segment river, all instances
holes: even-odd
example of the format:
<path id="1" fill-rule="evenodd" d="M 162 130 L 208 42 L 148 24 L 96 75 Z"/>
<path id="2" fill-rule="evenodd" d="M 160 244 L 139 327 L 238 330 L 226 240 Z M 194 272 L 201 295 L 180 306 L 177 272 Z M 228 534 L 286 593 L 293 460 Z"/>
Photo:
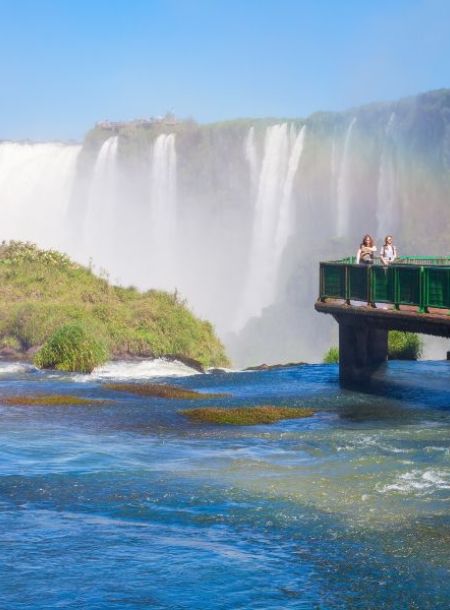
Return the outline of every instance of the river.
<path id="1" fill-rule="evenodd" d="M 450 592 L 450 362 L 389 362 L 379 371 L 370 393 L 340 389 L 336 365 L 307 365 L 267 371 L 195 374 L 181 366 L 163 369 L 120 363 L 92 376 L 39 371 L 26 364 L 0 363 L 0 397 L 22 394 L 67 394 L 111 401 L 95 406 L 7 406 L 0 400 L 0 550 L 0 607 L 10 610 L 71 608 L 136 610 L 144 608 L 159 610 L 426 609 L 448 609 Z M 193 423 L 179 413 L 179 409 L 197 406 L 199 402 L 142 397 L 105 389 L 105 379 L 152 380 L 154 374 L 165 375 L 157 380 L 204 392 L 224 392 L 230 396 L 200 401 L 202 406 L 284 405 L 313 407 L 313 417 L 267 425 L 241 427 Z"/>

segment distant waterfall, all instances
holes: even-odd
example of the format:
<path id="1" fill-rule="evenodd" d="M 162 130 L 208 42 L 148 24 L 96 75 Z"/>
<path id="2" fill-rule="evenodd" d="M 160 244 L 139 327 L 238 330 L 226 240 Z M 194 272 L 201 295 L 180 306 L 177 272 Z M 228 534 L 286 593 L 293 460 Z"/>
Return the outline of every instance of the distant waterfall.
<path id="1" fill-rule="evenodd" d="M 176 282 L 174 277 L 177 242 L 176 228 L 177 224 L 177 161 L 175 143 L 175 134 L 162 134 L 157 137 L 153 145 L 150 172 L 150 189 L 149 238 L 149 251 L 150 257 L 149 266 L 151 270 L 151 279 L 155 282 L 157 287 L 175 288 Z"/>
<path id="2" fill-rule="evenodd" d="M 119 141 L 118 136 L 112 136 L 103 143 L 97 155 L 93 171 L 88 197 L 88 206 L 85 223 L 84 238 L 84 259 L 87 253 L 98 265 L 110 268 L 115 249 L 114 244 L 115 238 L 117 190 L 118 185 L 117 156 Z"/>
<path id="3" fill-rule="evenodd" d="M 386 127 L 383 147 L 381 152 L 378 181 L 377 190 L 377 236 L 380 240 L 387 234 L 396 232 L 398 228 L 400 219 L 400 214 L 397 187 L 397 176 L 396 171 L 392 136 L 395 120 L 395 114 L 392 112 Z"/>
<path id="4" fill-rule="evenodd" d="M 292 231 L 292 191 L 295 176 L 303 150 L 305 131 L 305 126 L 303 126 L 297 135 L 294 126 L 291 126 L 289 135 L 290 151 L 287 168 L 287 173 L 283 185 L 278 221 L 276 229 L 275 239 L 274 265 L 277 271 L 284 248 Z"/>
<path id="5" fill-rule="evenodd" d="M 343 150 L 338 178 L 337 185 L 337 234 L 340 238 L 344 236 L 349 232 L 350 210 L 350 182 L 349 159 L 349 153 L 352 131 L 357 119 L 355 116 L 350 123 L 345 134 Z"/>
<path id="6" fill-rule="evenodd" d="M 331 144 L 330 167 L 330 200 L 334 201 L 336 191 L 337 177 L 337 159 L 336 142 L 336 138 L 334 133 Z"/>
<path id="7" fill-rule="evenodd" d="M 68 207 L 75 175 L 77 160 L 81 146 L 55 143 L 29 144 L 2 142 L 0 148 L 0 239 L 12 239 L 33 241 L 43 247 L 64 248 L 67 228 L 65 224 L 65 215 Z"/>
<path id="8" fill-rule="evenodd" d="M 243 325 L 249 317 L 260 314 L 261 310 L 274 301 L 277 275 L 281 257 L 292 227 L 292 189 L 303 148 L 305 126 L 297 133 L 296 128 L 285 123 L 271 126 L 266 129 L 263 158 L 258 180 L 258 184 L 254 209 L 254 218 L 247 279 L 242 306 L 238 314 L 237 328 Z"/>
<path id="9" fill-rule="evenodd" d="M 258 160 L 256 147 L 255 143 L 254 128 L 252 125 L 249 130 L 245 142 L 244 151 L 245 157 L 249 165 L 252 190 L 254 193 L 258 186 Z"/>

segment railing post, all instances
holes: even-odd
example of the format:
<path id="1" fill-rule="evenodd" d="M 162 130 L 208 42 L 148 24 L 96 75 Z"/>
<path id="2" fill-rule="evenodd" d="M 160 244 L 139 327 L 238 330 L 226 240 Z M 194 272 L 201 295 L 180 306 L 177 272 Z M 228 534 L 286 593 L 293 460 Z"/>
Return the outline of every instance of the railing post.
<path id="1" fill-rule="evenodd" d="M 319 273 L 319 289 L 320 295 L 319 293 L 319 298 L 321 302 L 325 302 L 325 298 L 324 273 L 324 266 L 321 262 L 320 264 Z"/>
<path id="2" fill-rule="evenodd" d="M 394 267 L 394 306 L 396 310 L 400 310 L 400 303 L 399 305 L 400 297 L 399 274 L 399 269 L 398 267 Z"/>
<path id="3" fill-rule="evenodd" d="M 345 303 L 346 305 L 350 305 L 350 298 L 349 277 L 349 265 L 345 264 L 344 277 L 344 285 Z"/>
<path id="4" fill-rule="evenodd" d="M 377 307 L 376 306 L 373 299 L 373 284 L 372 286 L 373 280 L 372 265 L 368 265 L 367 268 L 367 302 L 368 306 L 375 307 Z"/>
<path id="5" fill-rule="evenodd" d="M 427 274 L 425 269 L 422 265 L 420 268 L 419 285 L 419 310 L 418 308 L 419 313 L 428 313 L 427 301 L 428 303 L 427 294 L 427 278 L 428 274 Z"/>

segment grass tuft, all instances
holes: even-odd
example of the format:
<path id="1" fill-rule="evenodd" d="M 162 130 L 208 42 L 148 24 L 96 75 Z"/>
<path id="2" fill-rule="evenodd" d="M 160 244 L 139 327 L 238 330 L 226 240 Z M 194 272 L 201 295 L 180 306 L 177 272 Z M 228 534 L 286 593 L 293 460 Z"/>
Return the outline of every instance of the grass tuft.
<path id="1" fill-rule="evenodd" d="M 227 396 L 227 394 L 223 394 L 201 393 L 193 390 L 189 390 L 175 386 L 163 384 L 139 384 L 134 383 L 130 384 L 105 384 L 102 386 L 113 391 L 126 392 L 143 396 L 150 396 L 171 399 L 184 399 L 189 400 L 196 399 L 201 399 L 222 398 Z"/>
<path id="2" fill-rule="evenodd" d="M 324 356 L 323 361 L 323 363 L 328 364 L 334 364 L 339 363 L 339 348 L 336 346 L 331 346 Z"/>
<path id="3" fill-rule="evenodd" d="M 254 407 L 218 408 L 216 407 L 189 409 L 178 411 L 193 421 L 207 423 L 235 425 L 245 425 L 268 424 L 272 423 L 285 419 L 293 419 L 309 417 L 315 412 L 312 409 L 303 407 L 301 408 L 281 407 L 264 405 L 266 406 Z"/>
<path id="4" fill-rule="evenodd" d="M 399 331 L 390 331 L 388 337 L 388 356 L 389 360 L 418 360 L 421 356 L 423 347 L 423 343 L 420 337 L 414 333 Z"/>

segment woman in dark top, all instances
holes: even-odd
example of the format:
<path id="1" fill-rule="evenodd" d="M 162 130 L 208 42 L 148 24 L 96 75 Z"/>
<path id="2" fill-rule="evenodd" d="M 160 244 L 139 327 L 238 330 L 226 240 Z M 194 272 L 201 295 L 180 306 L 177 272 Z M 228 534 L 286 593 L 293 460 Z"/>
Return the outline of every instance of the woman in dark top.
<path id="1" fill-rule="evenodd" d="M 373 264 L 374 260 L 374 253 L 377 249 L 373 242 L 373 238 L 367 233 L 363 238 L 359 248 L 356 256 L 356 260 L 357 264 Z"/>

